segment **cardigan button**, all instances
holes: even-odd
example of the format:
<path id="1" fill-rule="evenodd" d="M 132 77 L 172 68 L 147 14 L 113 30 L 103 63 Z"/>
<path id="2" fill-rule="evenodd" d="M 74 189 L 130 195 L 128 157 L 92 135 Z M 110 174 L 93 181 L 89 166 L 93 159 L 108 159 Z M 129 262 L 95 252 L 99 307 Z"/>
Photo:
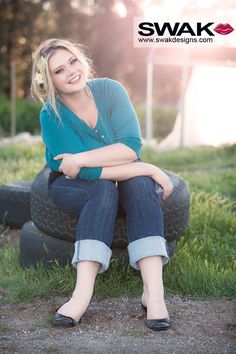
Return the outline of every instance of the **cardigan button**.
<path id="1" fill-rule="evenodd" d="M 96 134 L 98 131 L 99 130 L 95 130 Z"/>
<path id="2" fill-rule="evenodd" d="M 100 136 L 103 138 L 104 138 L 104 135 Z"/>

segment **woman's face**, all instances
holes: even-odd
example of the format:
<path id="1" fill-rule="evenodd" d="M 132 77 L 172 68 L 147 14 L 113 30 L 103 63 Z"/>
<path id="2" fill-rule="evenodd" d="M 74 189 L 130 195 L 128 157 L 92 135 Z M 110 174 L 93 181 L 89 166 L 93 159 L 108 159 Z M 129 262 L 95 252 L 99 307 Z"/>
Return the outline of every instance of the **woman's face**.
<path id="1" fill-rule="evenodd" d="M 76 56 L 66 49 L 58 48 L 49 59 L 48 64 L 51 77 L 54 86 L 59 93 L 64 94 L 69 94 L 77 92 L 82 89 L 83 89 L 86 83 L 87 76 L 83 65 L 79 61 Z"/>

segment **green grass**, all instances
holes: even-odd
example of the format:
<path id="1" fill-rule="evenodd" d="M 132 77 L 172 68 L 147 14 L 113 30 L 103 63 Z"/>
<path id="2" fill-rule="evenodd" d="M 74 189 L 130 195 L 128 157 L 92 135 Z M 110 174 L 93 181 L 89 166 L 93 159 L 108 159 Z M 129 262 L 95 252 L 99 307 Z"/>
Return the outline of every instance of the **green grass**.
<path id="1" fill-rule="evenodd" d="M 229 168 L 236 168 L 236 161 L 235 157 L 236 153 L 236 144 L 232 145 L 224 145 L 218 148 L 212 147 L 199 147 L 194 149 L 188 148 L 182 149 L 178 149 L 166 151 L 157 151 L 149 147 L 145 149 L 142 154 L 142 159 L 150 161 L 157 166 L 181 172 L 182 171 L 186 171 L 207 170 L 211 169 L 213 170 Z"/>
<path id="2" fill-rule="evenodd" d="M 192 192 L 199 192 L 203 191 L 212 194 L 216 193 L 228 197 L 233 200 L 236 200 L 236 145 L 226 145 L 219 148 L 207 147 L 201 147 L 194 149 L 176 149 L 173 151 L 159 151 L 157 152 L 150 148 L 145 148 L 141 158 L 146 162 L 149 162 L 159 167 L 162 167 L 175 173 L 185 180 L 189 185 Z"/>
<path id="3" fill-rule="evenodd" d="M 146 334 L 145 333 L 139 330 L 130 330 L 132 329 L 128 330 L 129 329 L 125 330 L 122 334 L 124 336 L 138 337 L 142 337 Z"/>
<path id="4" fill-rule="evenodd" d="M 48 347 L 43 348 L 43 352 L 48 353 L 50 353 L 59 352 L 60 348 L 54 345 L 51 345 Z"/>
<path id="5" fill-rule="evenodd" d="M 178 243 L 178 250 L 172 260 L 164 271 L 166 284 L 172 291 L 174 286 L 175 292 L 182 294 L 195 296 L 199 298 L 216 298 L 227 297 L 232 298 L 236 296 L 235 275 L 236 265 L 234 257 L 235 255 L 236 241 L 235 237 L 236 233 L 236 220 L 232 210 L 235 205 L 229 199 L 221 197 L 217 194 L 207 194 L 204 192 L 193 192 L 191 195 L 191 209 L 189 226 L 184 236 Z"/>
<path id="6" fill-rule="evenodd" d="M 0 163 L 1 169 L 0 184 L 14 181 L 27 180 L 29 181 L 34 179 L 34 178 L 45 165 L 44 152 L 44 147 L 42 143 L 32 145 L 28 146 L 13 144 L 8 146 L 0 147 Z"/>
<path id="7" fill-rule="evenodd" d="M 235 208 L 236 190 L 236 181 L 235 177 L 236 167 L 235 157 L 236 145 L 217 148 L 203 147 L 194 150 L 188 149 L 157 152 L 148 147 L 143 149 L 142 160 L 170 170 L 186 180 L 190 190 L 191 200 L 190 218 L 188 227 L 183 236 L 178 242 L 176 251 L 170 262 L 164 268 L 164 282 L 166 294 L 180 294 L 194 298 L 204 299 L 209 298 L 236 298 L 235 268 L 236 228 Z M 36 296 L 55 295 L 67 295 L 72 292 L 76 277 L 76 270 L 69 266 L 61 268 L 56 261 L 52 268 L 48 269 L 39 264 L 37 269 L 21 269 L 19 265 L 19 249 L 6 245 L 0 252 L 0 287 L 8 292 L 7 301 L 32 302 Z M 18 180 L 32 180 L 45 165 L 43 144 L 37 144 L 31 147 L 15 146 L 0 148 L 0 163 L 2 167 L 2 173 L 0 177 L 0 183 L 4 183 Z M 139 296 L 142 291 L 142 282 L 139 273 L 130 267 L 126 268 L 124 260 L 112 259 L 108 270 L 97 277 L 94 296 L 98 298 L 128 296 Z"/>
<path id="8" fill-rule="evenodd" d="M 3 325 L 0 325 L 0 333 L 3 333 L 11 331 L 11 329 Z"/>

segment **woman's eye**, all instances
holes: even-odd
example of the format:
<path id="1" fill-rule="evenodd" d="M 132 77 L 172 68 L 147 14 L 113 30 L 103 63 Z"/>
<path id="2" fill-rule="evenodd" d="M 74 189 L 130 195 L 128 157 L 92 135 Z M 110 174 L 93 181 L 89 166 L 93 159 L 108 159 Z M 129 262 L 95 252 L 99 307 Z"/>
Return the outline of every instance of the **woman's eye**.
<path id="1" fill-rule="evenodd" d="M 57 74 L 58 74 L 62 72 L 63 70 L 64 69 L 59 69 L 59 70 L 54 73 Z"/>
<path id="2" fill-rule="evenodd" d="M 73 64 L 77 62 L 77 58 L 75 58 L 71 60 L 71 64 Z"/>

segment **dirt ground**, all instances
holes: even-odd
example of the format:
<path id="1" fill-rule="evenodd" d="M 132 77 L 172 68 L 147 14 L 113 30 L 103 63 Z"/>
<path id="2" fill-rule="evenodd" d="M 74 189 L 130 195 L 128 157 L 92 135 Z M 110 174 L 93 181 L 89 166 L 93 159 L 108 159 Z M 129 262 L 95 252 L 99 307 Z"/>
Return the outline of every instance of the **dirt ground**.
<path id="1" fill-rule="evenodd" d="M 88 353 L 95 354 L 124 353 L 161 354 L 168 353 L 179 354 L 192 353 L 196 354 L 203 353 L 215 354 L 222 353 L 236 353 L 236 300 L 217 300 L 199 301 L 173 295 L 166 297 L 166 302 L 172 323 L 172 329 L 162 332 L 155 332 L 148 329 L 143 322 L 145 318 L 140 306 L 140 298 L 129 298 L 97 300 L 93 299 L 87 311 L 83 316 L 81 324 L 73 328 L 56 328 L 51 323 L 51 318 L 55 308 L 67 300 L 63 297 L 43 297 L 35 299 L 34 304 L 19 304 L 15 303 L 5 304 L 0 307 L 0 353 L 20 353 L 24 354 L 39 353 L 63 353 L 67 354 Z M 0 301 L 6 297 L 7 293 L 2 289 L 0 293 Z M 17 233 L 12 233 L 12 242 L 17 244 Z M 0 246 L 3 246 L 3 241 Z"/>

